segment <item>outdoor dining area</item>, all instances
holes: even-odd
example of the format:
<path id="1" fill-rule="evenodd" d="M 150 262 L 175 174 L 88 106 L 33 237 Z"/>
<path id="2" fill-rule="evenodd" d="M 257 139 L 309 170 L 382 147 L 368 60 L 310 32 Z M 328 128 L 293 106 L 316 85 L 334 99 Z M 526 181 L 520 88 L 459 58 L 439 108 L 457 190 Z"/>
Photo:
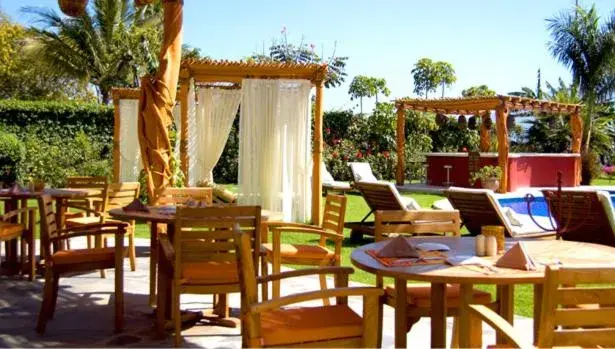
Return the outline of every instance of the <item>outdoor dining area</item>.
<path id="1" fill-rule="evenodd" d="M 401 195 L 394 183 L 377 180 L 367 162 L 350 162 L 355 182 L 341 189 L 323 181 L 323 91 L 327 64 L 266 63 L 181 59 L 183 1 L 164 0 L 164 36 L 157 73 L 143 77 L 139 89 L 114 88 L 113 173 L 109 176 L 69 176 L 63 188 L 52 188 L 40 182 L 12 183 L 0 190 L 3 213 L 0 224 L 0 346 L 13 347 L 163 347 L 229 347 L 480 348 L 493 345 L 505 347 L 615 347 L 615 213 L 609 193 L 602 190 L 562 187 L 541 189 L 549 215 L 523 218 L 502 208 L 493 190 L 447 187 L 441 207 L 426 208 L 410 197 Z M 501 96 L 434 101 L 398 99 L 398 145 L 403 154 L 405 110 L 489 116 L 495 109 L 498 128 L 498 164 L 505 172 L 497 191 L 504 192 L 516 187 L 505 120 L 510 110 L 521 109 L 570 114 L 573 134 L 569 176 L 573 187 L 579 185 L 582 124 L 579 105 L 548 103 L 527 98 Z M 239 114 L 238 184 L 231 193 L 213 185 L 213 170 L 226 143 L 233 122 Z M 357 195 L 370 211 L 360 222 L 349 222 L 350 195 Z M 518 317 L 519 296 L 529 298 L 530 316 Z M 397 183 L 404 184 L 404 157 L 399 157 Z M 79 8 L 62 9 L 78 16 Z M 357 272 L 369 276 L 357 282 Z"/>

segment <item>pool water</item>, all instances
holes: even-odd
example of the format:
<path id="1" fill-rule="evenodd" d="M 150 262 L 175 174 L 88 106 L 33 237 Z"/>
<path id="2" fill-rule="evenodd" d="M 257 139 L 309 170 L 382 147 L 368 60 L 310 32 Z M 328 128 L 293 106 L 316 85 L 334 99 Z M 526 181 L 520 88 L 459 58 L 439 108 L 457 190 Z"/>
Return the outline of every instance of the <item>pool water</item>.
<path id="1" fill-rule="evenodd" d="M 502 207 L 509 207 L 517 213 L 522 214 L 528 214 L 528 206 L 525 197 L 516 197 L 512 198 L 499 198 L 498 201 Z M 543 196 L 535 196 L 534 199 L 530 205 L 530 209 L 533 216 L 537 216 L 548 217 L 548 212 L 547 205 Z M 611 198 L 611 202 L 615 205 L 615 192 L 609 192 Z"/>

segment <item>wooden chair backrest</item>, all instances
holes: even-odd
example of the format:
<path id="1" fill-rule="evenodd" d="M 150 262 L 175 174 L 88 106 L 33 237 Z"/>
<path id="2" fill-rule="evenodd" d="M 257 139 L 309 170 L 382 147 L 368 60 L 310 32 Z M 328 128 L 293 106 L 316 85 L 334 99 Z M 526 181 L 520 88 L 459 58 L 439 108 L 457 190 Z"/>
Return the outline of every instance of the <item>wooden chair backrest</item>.
<path id="1" fill-rule="evenodd" d="M 234 233 L 238 230 L 250 236 L 253 253 L 253 263 L 258 266 L 258 253 L 260 244 L 261 208 L 257 206 L 196 207 L 178 206 L 177 211 L 174 235 L 175 257 L 176 270 L 182 263 L 215 262 L 236 262 L 235 252 Z M 182 276 L 176 273 L 176 279 Z"/>
<path id="2" fill-rule="evenodd" d="M 321 226 L 325 229 L 332 232 L 339 234 L 343 234 L 345 219 L 346 208 L 347 200 L 346 196 L 328 194 L 326 197 L 322 223 Z"/>
<path id="3" fill-rule="evenodd" d="M 392 191 L 390 186 L 386 183 L 356 182 L 354 183 L 355 187 L 360 191 L 366 202 L 372 211 L 381 210 L 403 210 L 404 208 L 399 201 L 396 195 Z"/>
<path id="4" fill-rule="evenodd" d="M 213 189 L 206 187 L 184 187 L 182 188 L 166 188 L 155 203 L 158 205 L 181 205 L 191 200 L 195 201 L 204 202 L 209 205 L 211 205 L 213 201 Z"/>
<path id="5" fill-rule="evenodd" d="M 98 199 L 97 209 L 100 211 L 106 211 L 108 196 L 108 179 L 104 176 L 73 176 L 67 178 L 66 187 L 74 189 L 96 189 L 95 193 L 86 195 L 86 199 Z M 78 203 L 85 201 L 81 198 L 68 201 Z"/>
<path id="6" fill-rule="evenodd" d="M 484 225 L 498 225 L 505 226 L 501 220 L 495 208 L 486 193 L 479 192 L 475 193 L 453 191 L 445 190 L 444 194 L 448 199 L 454 209 L 458 210 L 463 223 L 472 235 L 477 235 L 481 234 L 481 227 Z M 507 231 L 508 237 L 511 233 Z"/>
<path id="7" fill-rule="evenodd" d="M 59 233 L 56 222 L 56 215 L 53 209 L 53 201 L 51 197 L 47 195 L 43 195 L 38 198 L 38 203 L 40 219 L 40 238 L 43 250 L 46 256 L 50 256 L 52 253 L 50 238 L 56 237 Z M 62 244 L 56 244 L 53 249 L 57 251 Z"/>
<path id="8" fill-rule="evenodd" d="M 565 229 L 561 237 L 565 240 L 602 244 L 611 246 L 615 246 L 615 233 L 612 228 L 604 208 L 596 191 L 566 191 L 564 190 L 560 193 L 554 190 L 543 190 L 543 195 L 548 203 L 550 212 L 558 226 Z"/>
<path id="9" fill-rule="evenodd" d="M 547 266 L 544 287 L 537 345 L 541 348 L 557 346 L 604 347 L 615 347 L 615 287 L 613 283 L 615 279 L 615 268 L 602 266 L 590 267 L 577 267 Z M 591 304 L 591 307 L 581 305 Z"/>
<path id="10" fill-rule="evenodd" d="M 109 184 L 108 194 L 107 211 L 112 209 L 124 207 L 133 201 L 138 198 L 140 189 L 140 182 L 125 182 L 123 183 L 113 183 Z"/>
<path id="11" fill-rule="evenodd" d="M 460 216 L 459 211 L 440 211 L 436 210 L 408 211 L 394 210 L 396 211 L 375 211 L 375 240 L 378 241 L 384 239 L 385 235 L 396 234 L 406 234 L 419 235 L 431 233 L 441 233 L 444 235 L 451 232 L 453 236 L 460 236 Z"/>

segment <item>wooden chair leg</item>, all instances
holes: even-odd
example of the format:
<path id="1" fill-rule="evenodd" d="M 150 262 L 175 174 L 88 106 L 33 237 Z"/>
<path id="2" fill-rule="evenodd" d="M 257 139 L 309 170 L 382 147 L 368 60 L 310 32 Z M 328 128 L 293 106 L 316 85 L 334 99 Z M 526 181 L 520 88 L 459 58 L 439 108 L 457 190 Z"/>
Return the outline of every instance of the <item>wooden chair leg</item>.
<path id="1" fill-rule="evenodd" d="M 106 248 L 107 240 L 107 238 L 99 235 L 100 236 L 96 236 L 94 240 L 95 240 L 94 244 L 95 248 L 102 248 L 104 243 Z M 104 269 L 100 269 L 100 277 L 102 278 L 106 278 L 106 273 Z"/>
<path id="2" fill-rule="evenodd" d="M 51 309 L 51 303 L 53 295 L 53 273 L 51 270 L 47 270 L 45 274 L 45 281 L 43 294 L 43 298 L 37 321 L 36 332 L 42 334 L 45 332 L 46 324 L 49 318 L 49 314 Z"/>
<path id="3" fill-rule="evenodd" d="M 459 348 L 459 328 L 458 317 L 454 317 L 453 320 L 453 324 L 451 342 L 450 347 L 453 348 Z"/>
<path id="4" fill-rule="evenodd" d="M 129 242 L 128 250 L 130 266 L 131 271 L 136 271 L 136 250 L 134 238 L 134 230 L 130 228 L 130 232 L 128 235 L 128 244 Z"/>
<path id="5" fill-rule="evenodd" d="M 116 261 L 115 270 L 115 333 L 123 331 L 124 319 L 124 303 L 123 280 L 123 253 L 120 258 L 119 265 Z M 119 248 L 123 248 L 121 242 Z M 116 243 L 116 248 L 118 248 L 117 245 Z"/>
<path id="6" fill-rule="evenodd" d="M 34 228 L 32 227 L 29 231 L 28 242 L 27 240 L 28 245 L 28 249 L 27 253 L 29 264 L 29 281 L 33 281 L 36 276 L 36 252 L 35 250 L 36 240 L 34 237 Z"/>
<path id="7" fill-rule="evenodd" d="M 215 300 L 213 312 L 216 315 L 221 318 L 227 318 L 229 317 L 228 296 L 227 294 L 218 294 L 216 298 L 214 298 Z"/>
<path id="8" fill-rule="evenodd" d="M 172 294 L 173 292 L 173 297 L 172 301 L 173 305 L 173 313 L 172 318 L 173 316 L 174 330 L 175 334 L 174 335 L 174 346 L 179 348 L 182 342 L 181 331 L 182 331 L 181 324 L 180 298 L 179 288 L 173 287 Z"/>
<path id="9" fill-rule="evenodd" d="M 52 296 L 50 309 L 49 318 L 52 319 L 55 312 L 55 310 L 57 302 L 59 287 L 59 274 L 55 273 L 53 274 L 52 291 Z"/>
<path id="10" fill-rule="evenodd" d="M 168 280 L 164 268 L 160 268 L 158 275 L 158 282 L 156 314 L 156 333 L 157 339 L 165 339 L 165 330 L 167 307 L 165 303 L 168 296 L 168 291 L 167 284 Z"/>
<path id="11" fill-rule="evenodd" d="M 411 328 L 420 320 L 420 317 L 408 317 L 407 320 L 406 332 L 410 332 Z"/>
<path id="12" fill-rule="evenodd" d="M 324 274 L 320 274 L 322 275 L 319 275 L 320 285 L 321 290 L 326 290 L 327 288 L 326 277 Z M 323 305 L 327 306 L 330 305 L 330 299 L 328 298 L 323 298 Z"/>
<path id="13" fill-rule="evenodd" d="M 268 263 L 267 259 L 264 255 L 261 259 L 261 276 L 265 277 L 269 274 L 268 269 Z M 268 282 L 263 282 L 261 285 L 261 289 L 262 293 L 261 298 L 262 296 L 262 301 L 267 301 L 269 298 L 269 291 Z"/>
<path id="14" fill-rule="evenodd" d="M 278 299 L 280 298 L 281 286 L 280 280 L 274 280 L 276 281 L 272 281 L 272 299 Z M 274 258 L 274 260 L 272 260 L 272 274 L 276 274 L 280 273 L 281 269 L 280 263 L 279 259 L 277 262 Z"/>

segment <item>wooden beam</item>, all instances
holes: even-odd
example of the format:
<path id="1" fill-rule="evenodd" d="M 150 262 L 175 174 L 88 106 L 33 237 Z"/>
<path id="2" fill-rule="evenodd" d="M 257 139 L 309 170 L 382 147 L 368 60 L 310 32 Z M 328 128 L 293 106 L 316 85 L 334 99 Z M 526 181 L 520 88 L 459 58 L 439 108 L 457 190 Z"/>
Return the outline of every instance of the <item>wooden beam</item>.
<path id="1" fill-rule="evenodd" d="M 570 117 L 570 121 L 572 136 L 572 143 L 571 152 L 574 153 L 581 154 L 581 148 L 583 129 L 583 122 L 580 113 L 580 109 L 577 107 Z M 581 179 L 581 175 L 582 167 L 581 156 L 575 160 L 575 184 L 576 186 L 580 185 Z"/>
<path id="2" fill-rule="evenodd" d="M 320 211 L 322 192 L 322 187 L 321 168 L 323 144 L 322 140 L 323 118 L 323 81 L 316 84 L 316 93 L 314 109 L 314 127 L 313 142 L 312 146 L 313 150 L 312 185 L 312 209 L 311 211 L 313 224 L 320 225 L 321 220 Z"/>
<path id="3" fill-rule="evenodd" d="M 508 181 L 509 177 L 508 168 L 509 146 L 508 133 L 506 122 L 508 115 L 508 110 L 504 104 L 496 108 L 496 128 L 498 143 L 498 163 L 503 172 L 500 181 L 500 186 L 498 192 L 502 193 L 506 193 L 508 189 Z"/>
<path id="4" fill-rule="evenodd" d="M 189 163 L 190 161 L 188 153 L 188 131 L 189 133 L 188 124 L 188 92 L 190 80 L 188 80 L 181 83 L 179 92 L 180 114 L 180 130 L 181 136 L 179 141 L 180 151 L 181 170 L 183 172 L 186 183 L 187 183 L 189 176 Z"/>
<path id="5" fill-rule="evenodd" d="M 405 169 L 405 109 L 401 106 L 397 108 L 397 123 L 396 140 L 397 158 L 396 177 L 396 181 L 397 185 L 404 185 Z"/>
<path id="6" fill-rule="evenodd" d="M 121 120 L 120 109 L 120 99 L 113 95 L 114 115 L 113 140 L 113 178 L 114 182 L 120 182 L 120 168 L 121 162 L 120 143 L 120 131 L 121 133 L 120 124 Z"/>

